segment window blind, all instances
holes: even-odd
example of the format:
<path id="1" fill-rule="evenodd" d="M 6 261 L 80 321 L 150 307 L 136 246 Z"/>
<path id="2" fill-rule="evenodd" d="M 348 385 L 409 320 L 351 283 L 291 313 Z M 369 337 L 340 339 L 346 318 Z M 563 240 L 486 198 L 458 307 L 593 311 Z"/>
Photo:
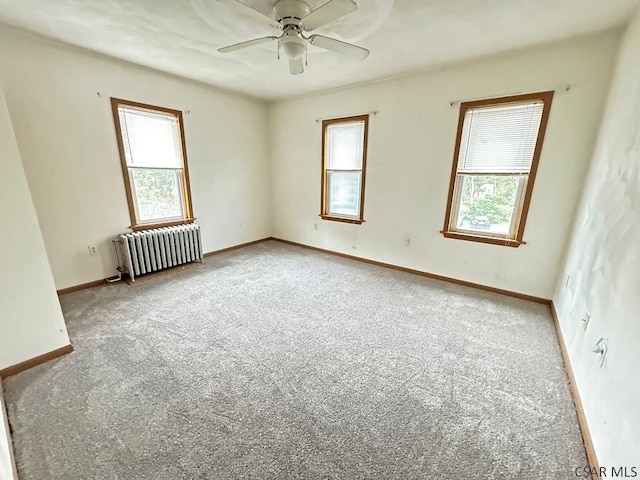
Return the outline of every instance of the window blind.
<path id="1" fill-rule="evenodd" d="M 335 124 L 328 126 L 326 132 L 327 137 L 326 139 L 328 151 L 327 164 L 327 169 L 346 170 L 353 170 L 362 169 L 364 142 L 364 121 L 352 122 L 354 123 Z"/>
<path id="2" fill-rule="evenodd" d="M 458 173 L 509 173 L 524 174 L 529 173 L 533 158 L 543 111 L 544 104 L 540 101 L 531 103 L 496 107 L 472 108 L 466 111 L 464 121 L 458 161 Z"/>
<path id="3" fill-rule="evenodd" d="M 120 119 L 126 162 L 129 167 L 148 168 L 183 168 L 181 142 L 179 132 L 178 119 L 173 115 L 166 115 L 128 108 L 119 107 L 118 112 Z"/>

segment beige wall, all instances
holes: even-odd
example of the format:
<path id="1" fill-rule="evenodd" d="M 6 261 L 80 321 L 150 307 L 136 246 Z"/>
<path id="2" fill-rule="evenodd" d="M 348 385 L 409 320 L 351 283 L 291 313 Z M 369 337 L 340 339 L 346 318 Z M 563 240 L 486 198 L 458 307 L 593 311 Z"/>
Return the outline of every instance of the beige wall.
<path id="1" fill-rule="evenodd" d="M 2 148 L 0 156 L 0 208 L 2 223 L 2 232 L 0 236 L 0 370 L 67 345 L 69 341 L 33 204 L 31 198 L 4 98 L 0 89 L 0 144 Z"/>
<path id="2" fill-rule="evenodd" d="M 130 223 L 109 98 L 116 97 L 188 111 L 184 118 L 194 211 L 202 230 L 204 252 L 270 236 L 270 213 L 267 107 L 264 103 L 103 57 L 8 29 L 0 28 L 0 79 L 3 83 L 25 169 L 58 289 L 101 279 L 113 275 L 115 266 L 110 241 L 117 234 L 127 231 Z M 98 245 L 100 256 L 89 256 L 88 245 Z"/>
<path id="3" fill-rule="evenodd" d="M 597 132 L 619 35 L 605 34 L 527 50 L 432 72 L 276 103 L 270 107 L 273 216 L 273 235 L 284 239 L 490 286 L 546 298 L 551 298 Z M 558 89 L 554 100 L 524 238 L 527 244 L 516 249 L 443 238 L 439 232 L 443 226 L 459 109 L 449 105 L 451 101 L 540 91 Z M 370 111 L 380 111 L 370 122 L 364 215 L 367 222 L 360 226 L 320 220 L 321 125 L 315 119 L 351 115 Z M 404 242 L 407 232 L 413 236 L 413 246 L 405 247 Z M 568 93 L 562 89 L 567 83 L 573 85 Z"/>
<path id="4" fill-rule="evenodd" d="M 599 462 L 603 466 L 634 466 L 640 470 L 640 316 L 640 17 L 639 10 L 624 37 L 599 139 L 594 155 L 581 209 L 576 222 L 566 265 L 560 277 L 555 297 L 562 328 Z M 609 351 L 601 369 L 598 357 L 591 351 L 600 337 L 608 338 Z M 585 332 L 581 320 L 588 310 L 592 316 Z"/>

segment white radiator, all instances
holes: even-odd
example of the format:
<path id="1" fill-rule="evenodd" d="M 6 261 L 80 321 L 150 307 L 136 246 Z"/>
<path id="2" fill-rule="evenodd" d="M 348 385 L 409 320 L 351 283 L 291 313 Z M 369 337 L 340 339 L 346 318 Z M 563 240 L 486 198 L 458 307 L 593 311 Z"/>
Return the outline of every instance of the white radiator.
<path id="1" fill-rule="evenodd" d="M 167 227 L 130 233 L 120 234 L 119 239 L 124 260 L 124 272 L 130 276 L 132 282 L 137 276 L 195 261 L 202 261 L 202 245 L 199 225 L 192 224 Z"/>

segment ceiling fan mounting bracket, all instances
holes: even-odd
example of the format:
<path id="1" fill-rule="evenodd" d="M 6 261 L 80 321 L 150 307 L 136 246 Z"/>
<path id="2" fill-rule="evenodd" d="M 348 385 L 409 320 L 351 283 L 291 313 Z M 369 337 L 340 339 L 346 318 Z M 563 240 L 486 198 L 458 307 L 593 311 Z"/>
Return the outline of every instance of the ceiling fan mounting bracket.
<path id="1" fill-rule="evenodd" d="M 299 25 L 294 24 L 290 24 L 283 27 L 283 36 L 300 36 L 302 33 L 302 27 Z"/>

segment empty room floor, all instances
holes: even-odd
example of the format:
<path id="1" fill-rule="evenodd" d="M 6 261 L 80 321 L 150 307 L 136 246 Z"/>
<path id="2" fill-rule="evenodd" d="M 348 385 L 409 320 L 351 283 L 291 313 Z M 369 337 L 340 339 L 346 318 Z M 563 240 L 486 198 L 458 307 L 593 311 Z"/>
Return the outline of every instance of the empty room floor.
<path id="1" fill-rule="evenodd" d="M 4 386 L 21 480 L 68 479 L 334 479 L 461 479 L 481 478 L 566 479 L 587 462 L 577 419 L 551 316 L 547 306 L 404 273 L 276 242 L 270 241 L 211 257 L 185 272 L 151 278 L 132 286 L 121 283 L 65 295 L 61 299 L 75 353 L 4 380 Z"/>

